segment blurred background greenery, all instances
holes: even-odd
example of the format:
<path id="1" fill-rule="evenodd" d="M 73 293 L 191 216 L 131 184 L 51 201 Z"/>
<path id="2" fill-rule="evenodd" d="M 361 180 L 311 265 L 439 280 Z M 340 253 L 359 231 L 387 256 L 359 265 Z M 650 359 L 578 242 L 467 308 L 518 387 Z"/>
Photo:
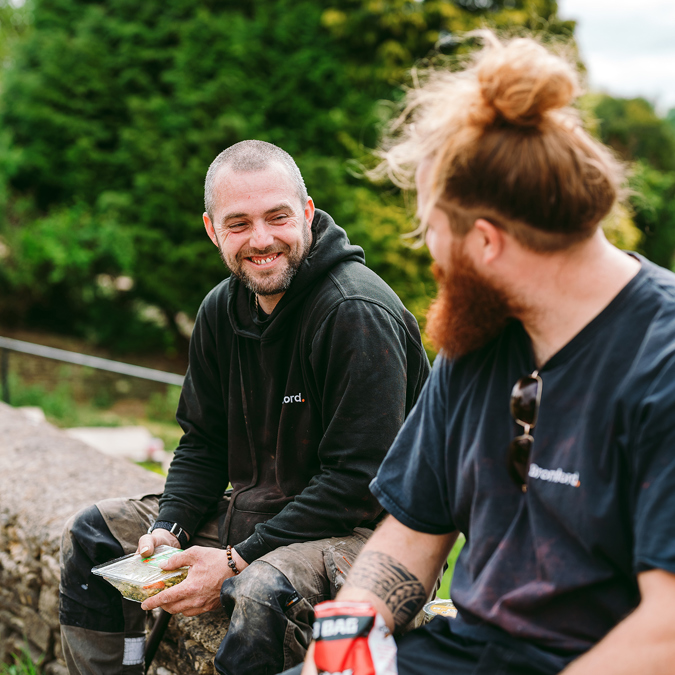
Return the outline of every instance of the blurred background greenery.
<path id="1" fill-rule="evenodd" d="M 400 235 L 411 229 L 412 206 L 397 189 L 367 183 L 354 167 L 373 165 L 372 149 L 409 83 L 411 67 L 456 57 L 472 47 L 460 39 L 463 32 L 486 24 L 510 32 L 528 29 L 548 39 L 573 41 L 575 23 L 558 19 L 556 2 L 549 0 L 257 0 L 248 4 L 226 0 L 147 0 L 141 4 L 127 0 L 5 0 L 0 3 L 0 324 L 5 329 L 23 328 L 76 337 L 116 353 L 184 354 L 192 320 L 205 293 L 227 275 L 201 224 L 203 178 L 210 162 L 223 148 L 245 138 L 258 138 L 278 144 L 295 156 L 317 205 L 329 212 L 366 251 L 368 264 L 394 288 L 421 321 L 434 292 L 425 249 L 410 249 Z M 672 267 L 675 248 L 675 113 L 660 118 L 648 101 L 589 95 L 581 102 L 599 137 L 633 164 L 631 210 L 616 214 L 608 226 L 609 235 L 622 246 L 638 249 L 663 266 Z"/>

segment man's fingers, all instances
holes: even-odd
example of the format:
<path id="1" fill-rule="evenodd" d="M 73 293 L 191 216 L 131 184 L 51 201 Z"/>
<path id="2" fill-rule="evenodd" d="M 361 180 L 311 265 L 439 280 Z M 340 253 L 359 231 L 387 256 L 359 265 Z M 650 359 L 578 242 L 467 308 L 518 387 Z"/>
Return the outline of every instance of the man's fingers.
<path id="1" fill-rule="evenodd" d="M 176 586 L 160 592 L 144 601 L 141 606 L 143 610 L 150 610 L 160 606 L 165 609 L 167 605 L 170 605 L 189 597 L 192 593 L 189 588 L 185 589 L 181 588 L 182 584 Z"/>
<path id="2" fill-rule="evenodd" d="M 153 536 L 147 534 L 140 537 L 137 550 L 143 557 L 147 557 L 151 556 L 154 552 L 154 545 Z"/>
<path id="3" fill-rule="evenodd" d="M 173 570 L 193 564 L 189 552 L 186 551 L 174 554 L 164 562 L 160 563 L 160 567 L 164 570 Z"/>
<path id="4" fill-rule="evenodd" d="M 162 609 L 172 614 L 177 614 L 181 613 L 187 616 L 193 616 L 207 611 L 203 605 L 195 605 L 195 598 L 188 597 L 177 600 L 173 602 L 168 602 L 161 604 Z"/>

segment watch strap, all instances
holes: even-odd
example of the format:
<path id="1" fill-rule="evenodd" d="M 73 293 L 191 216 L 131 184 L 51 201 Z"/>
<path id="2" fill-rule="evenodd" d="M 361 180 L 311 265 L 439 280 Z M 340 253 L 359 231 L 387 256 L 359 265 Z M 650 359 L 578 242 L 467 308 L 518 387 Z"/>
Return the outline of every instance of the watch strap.
<path id="1" fill-rule="evenodd" d="M 168 531 L 178 539 L 181 549 L 187 549 L 188 537 L 185 531 L 178 523 L 169 521 L 162 521 L 158 520 L 153 523 L 148 530 L 148 534 L 152 533 L 155 529 L 164 529 Z"/>

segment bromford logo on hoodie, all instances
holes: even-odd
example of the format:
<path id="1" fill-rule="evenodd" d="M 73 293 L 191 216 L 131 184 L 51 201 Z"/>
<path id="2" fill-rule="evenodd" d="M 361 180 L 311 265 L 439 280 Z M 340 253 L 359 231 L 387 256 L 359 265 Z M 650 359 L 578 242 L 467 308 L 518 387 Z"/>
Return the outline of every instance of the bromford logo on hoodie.
<path id="1" fill-rule="evenodd" d="M 580 487 L 579 472 L 568 473 L 559 468 L 555 470 L 543 469 L 533 462 L 529 468 L 528 474 L 530 478 L 538 479 L 548 482 L 557 483 L 574 487 Z"/>
<path id="2" fill-rule="evenodd" d="M 297 402 L 295 403 L 305 402 L 305 399 L 303 398 L 301 392 L 297 394 L 288 396 L 284 396 L 283 402 L 284 404 Z"/>

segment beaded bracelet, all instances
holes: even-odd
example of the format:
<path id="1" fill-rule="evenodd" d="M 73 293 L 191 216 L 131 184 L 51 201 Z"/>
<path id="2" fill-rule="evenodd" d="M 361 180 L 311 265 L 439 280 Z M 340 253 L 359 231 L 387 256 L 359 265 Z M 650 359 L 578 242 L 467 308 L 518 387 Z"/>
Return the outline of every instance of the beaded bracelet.
<path id="1" fill-rule="evenodd" d="M 232 547 L 229 545 L 226 546 L 226 551 L 228 559 L 228 565 L 233 571 L 234 575 L 238 575 L 239 571 L 236 566 L 236 562 L 234 560 L 232 556 Z"/>

